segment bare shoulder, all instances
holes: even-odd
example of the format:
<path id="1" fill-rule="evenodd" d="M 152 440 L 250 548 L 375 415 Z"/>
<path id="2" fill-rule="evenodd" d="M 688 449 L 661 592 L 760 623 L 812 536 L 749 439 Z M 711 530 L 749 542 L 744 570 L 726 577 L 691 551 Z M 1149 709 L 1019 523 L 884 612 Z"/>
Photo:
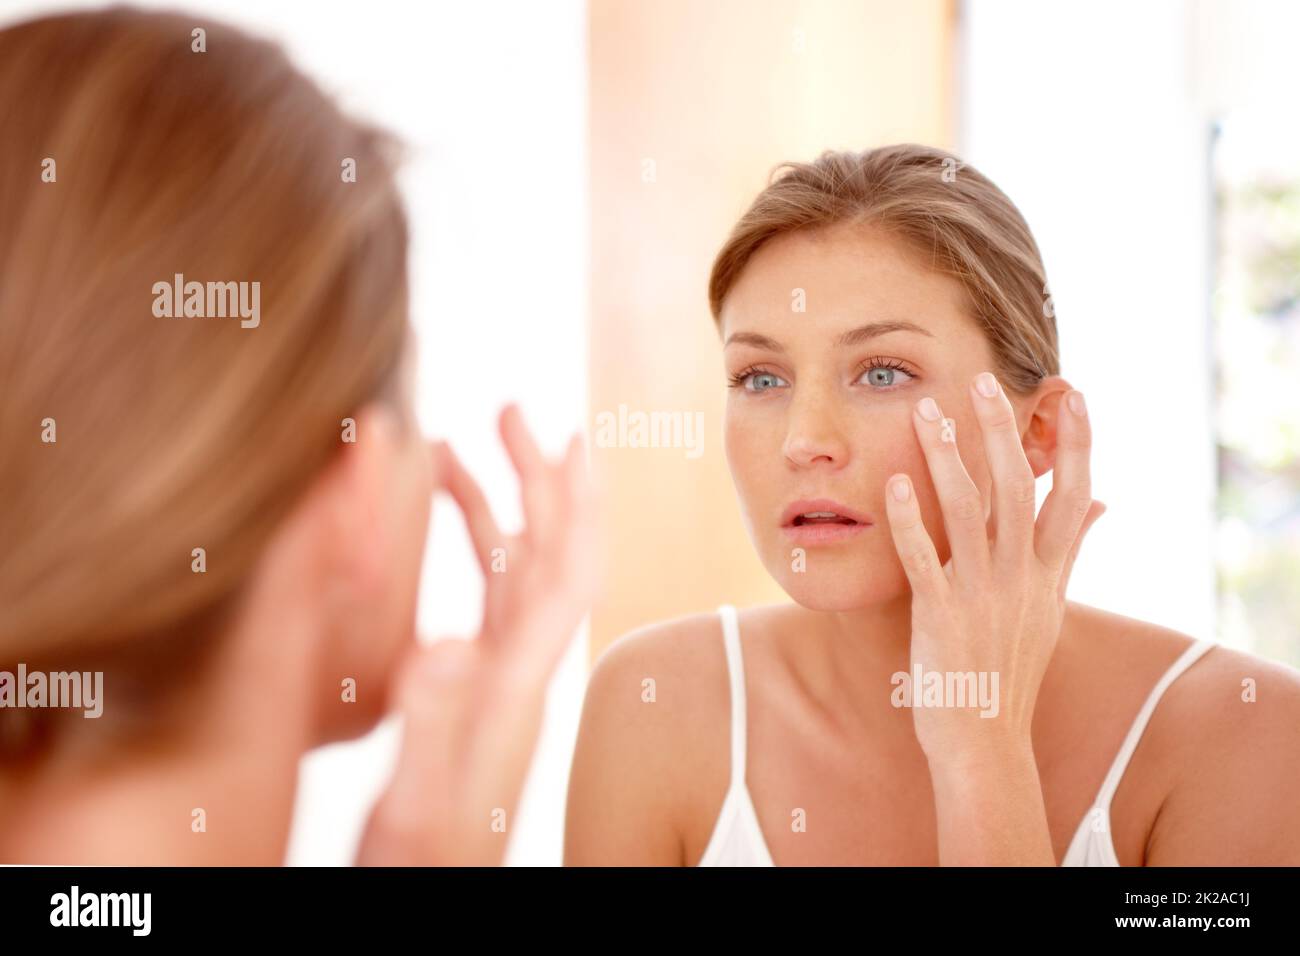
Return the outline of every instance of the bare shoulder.
<path id="1" fill-rule="evenodd" d="M 719 615 L 702 612 L 641 627 L 618 638 L 597 658 L 588 687 L 588 697 L 610 698 L 611 711 L 642 725 L 647 714 L 652 714 L 651 721 L 689 726 L 716 713 L 725 712 L 726 699 L 719 710 L 719 695 L 725 698 L 726 664 Z M 655 704 L 653 711 L 644 711 L 642 705 Z"/>
<path id="2" fill-rule="evenodd" d="M 1178 768 L 1173 786 L 1160 809 L 1148 848 L 1149 865 L 1300 865 L 1300 815 L 1295 811 L 1300 793 L 1300 670 L 1228 647 L 1215 646 L 1171 685 L 1161 705 L 1160 735 L 1166 759 Z"/>
<path id="3" fill-rule="evenodd" d="M 1161 672 L 1194 642 L 1194 638 L 1177 630 L 1075 601 L 1068 601 L 1059 649 L 1065 651 L 1075 666 L 1108 678 L 1117 673 L 1138 670 L 1145 674 L 1154 670 Z"/>
<path id="4" fill-rule="evenodd" d="M 1147 865 L 1267 865 L 1300 863 L 1300 817 L 1294 809 L 1300 788 L 1300 672 L 1293 667 L 1225 646 L 1215 644 L 1169 685 L 1154 711 L 1141 745 L 1145 764 L 1169 782 L 1147 845 Z M 1082 637 L 1096 654 L 1089 654 L 1096 672 L 1122 681 L 1124 673 L 1139 672 L 1144 683 L 1152 685 L 1195 640 L 1189 635 L 1151 623 L 1071 603 L 1073 638 Z"/>
<path id="5" fill-rule="evenodd" d="M 1177 739 L 1188 739 L 1193 729 L 1199 749 L 1215 741 L 1231 742 L 1243 733 L 1258 735 L 1276 727 L 1283 739 L 1300 731 L 1300 672 L 1292 667 L 1216 643 L 1167 687 L 1150 722 L 1152 737 L 1164 730 L 1177 730 Z M 1090 658 L 1084 667 L 1096 678 L 1140 671 L 1144 680 L 1154 674 L 1158 679 L 1198 639 L 1174 629 L 1070 601 L 1067 617 L 1070 640 L 1076 645 L 1073 654 Z"/>
<path id="6" fill-rule="evenodd" d="M 679 670 L 689 670 L 687 659 L 711 656 L 702 652 L 706 643 L 716 643 L 720 649 L 720 617 L 715 613 L 697 613 L 654 623 L 629 632 L 616 639 L 597 659 L 595 671 L 607 668 L 648 663 Z"/>
<path id="7" fill-rule="evenodd" d="M 595 864 L 679 865 L 684 862 L 683 839 L 694 815 L 690 811 L 714 789 L 725 789 L 728 703 L 725 653 L 718 614 L 703 613 L 660 622 L 622 635 L 600 655 L 589 678 L 570 780 L 566 830 L 566 863 Z"/>

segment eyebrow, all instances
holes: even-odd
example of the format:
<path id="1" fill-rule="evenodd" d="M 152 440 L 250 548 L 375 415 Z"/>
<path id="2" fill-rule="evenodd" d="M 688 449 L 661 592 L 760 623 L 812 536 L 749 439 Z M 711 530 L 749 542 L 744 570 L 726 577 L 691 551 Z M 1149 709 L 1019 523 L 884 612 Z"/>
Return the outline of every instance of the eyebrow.
<path id="1" fill-rule="evenodd" d="M 835 342 L 840 346 L 850 346 L 857 345 L 879 336 L 900 331 L 907 331 L 935 338 L 932 332 L 916 324 L 905 320 L 890 320 L 869 323 L 841 334 Z M 724 347 L 734 344 L 745 344 L 772 351 L 785 352 L 784 347 L 774 339 L 760 334 L 748 332 L 737 332 L 729 336 Z"/>

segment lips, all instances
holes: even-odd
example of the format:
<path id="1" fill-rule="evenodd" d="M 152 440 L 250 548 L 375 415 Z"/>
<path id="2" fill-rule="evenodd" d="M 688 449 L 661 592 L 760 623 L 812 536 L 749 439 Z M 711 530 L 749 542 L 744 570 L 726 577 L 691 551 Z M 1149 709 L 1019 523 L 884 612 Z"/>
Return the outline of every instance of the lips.
<path id="1" fill-rule="evenodd" d="M 791 503 L 783 512 L 781 521 L 782 527 L 802 526 L 810 524 L 824 524 L 828 523 L 852 525 L 857 524 L 868 525 L 872 523 L 869 517 L 858 511 L 831 499 L 803 499 Z"/>
<path id="2" fill-rule="evenodd" d="M 873 524 L 869 516 L 831 499 L 805 499 L 793 502 L 784 510 L 781 520 L 782 531 L 789 537 L 801 543 L 811 544 L 830 543 L 852 537 L 864 531 Z"/>

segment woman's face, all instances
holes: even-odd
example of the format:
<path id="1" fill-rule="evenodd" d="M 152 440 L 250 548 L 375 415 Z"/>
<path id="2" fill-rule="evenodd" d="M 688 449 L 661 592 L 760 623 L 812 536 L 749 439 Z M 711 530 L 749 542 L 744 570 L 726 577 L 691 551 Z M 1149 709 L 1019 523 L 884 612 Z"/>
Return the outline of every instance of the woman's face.
<path id="1" fill-rule="evenodd" d="M 981 370 L 995 371 L 990 347 L 966 309 L 964 290 L 956 280 L 927 269 L 922 257 L 878 229 L 840 227 L 808 233 L 788 233 L 766 243 L 750 261 L 726 299 L 721 314 L 725 366 L 730 383 L 725 418 L 726 453 L 750 535 L 766 568 L 797 603 L 816 610 L 850 610 L 884 602 L 907 591 L 907 580 L 894 548 L 884 505 L 887 479 L 900 471 L 912 476 L 925 524 L 943 562 L 950 557 L 938 502 L 913 425 L 913 407 L 925 396 L 932 397 L 955 426 L 961 460 L 988 502 L 989 481 L 982 442 L 969 398 L 969 383 Z"/>

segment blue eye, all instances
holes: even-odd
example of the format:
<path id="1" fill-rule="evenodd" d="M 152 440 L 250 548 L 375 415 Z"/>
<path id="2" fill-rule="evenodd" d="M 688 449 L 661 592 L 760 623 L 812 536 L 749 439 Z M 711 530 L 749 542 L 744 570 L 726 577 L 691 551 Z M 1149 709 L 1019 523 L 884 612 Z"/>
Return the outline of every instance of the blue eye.
<path id="1" fill-rule="evenodd" d="M 729 382 L 731 387 L 742 387 L 749 392 L 761 392 L 788 385 L 786 381 L 773 373 L 753 368 L 748 368 L 730 377 Z"/>
<path id="2" fill-rule="evenodd" d="M 745 387 L 749 390 L 754 391 L 762 391 L 777 387 L 786 384 L 780 377 L 768 372 L 757 372 L 748 376 Z"/>
<path id="3" fill-rule="evenodd" d="M 858 381 L 869 385 L 875 390 L 883 390 L 898 385 L 904 384 L 914 378 L 913 374 L 904 368 L 894 360 L 878 359 L 872 359 L 860 366 L 864 370 Z M 902 381 L 897 380 L 900 373 L 905 377 Z"/>

